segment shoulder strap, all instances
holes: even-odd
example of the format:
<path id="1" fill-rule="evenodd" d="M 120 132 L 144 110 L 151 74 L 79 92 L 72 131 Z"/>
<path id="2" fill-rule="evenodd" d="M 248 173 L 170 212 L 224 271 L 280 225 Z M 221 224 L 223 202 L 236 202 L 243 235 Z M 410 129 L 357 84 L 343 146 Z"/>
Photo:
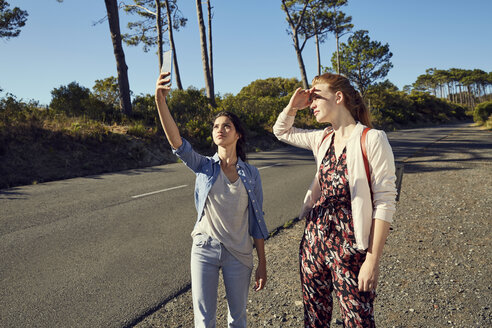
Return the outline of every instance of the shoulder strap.
<path id="1" fill-rule="evenodd" d="M 364 164 L 368 183 L 369 183 L 369 186 L 371 194 L 371 200 L 373 195 L 372 190 L 372 185 L 371 181 L 369 164 L 367 156 L 366 145 L 366 136 L 367 132 L 371 129 L 367 126 L 363 131 L 361 137 L 361 142 L 360 140 Z"/>
<path id="2" fill-rule="evenodd" d="M 318 151 L 322 144 L 329 135 L 333 133 L 333 130 L 332 130 L 326 134 L 323 138 L 318 147 Z"/>

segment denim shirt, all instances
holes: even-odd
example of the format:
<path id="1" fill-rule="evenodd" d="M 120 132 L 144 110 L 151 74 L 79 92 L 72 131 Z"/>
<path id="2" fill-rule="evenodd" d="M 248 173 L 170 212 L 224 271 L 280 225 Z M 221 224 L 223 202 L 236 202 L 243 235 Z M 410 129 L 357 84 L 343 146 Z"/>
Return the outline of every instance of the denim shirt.
<path id="1" fill-rule="evenodd" d="M 204 156 L 194 151 L 191 145 L 186 139 L 182 138 L 183 144 L 177 149 L 173 149 L 173 153 L 177 155 L 183 162 L 187 166 L 196 174 L 194 198 L 195 200 L 195 206 L 198 214 L 196 223 L 199 222 L 203 214 L 208 194 L 216 180 L 221 170 L 219 157 L 217 153 L 212 157 Z M 262 185 L 258 169 L 255 167 L 243 161 L 238 157 L 238 161 L 236 167 L 238 174 L 246 188 L 249 200 L 248 205 L 249 233 L 253 238 L 260 239 L 266 239 L 268 236 L 268 231 L 265 223 L 262 209 L 263 197 Z"/>

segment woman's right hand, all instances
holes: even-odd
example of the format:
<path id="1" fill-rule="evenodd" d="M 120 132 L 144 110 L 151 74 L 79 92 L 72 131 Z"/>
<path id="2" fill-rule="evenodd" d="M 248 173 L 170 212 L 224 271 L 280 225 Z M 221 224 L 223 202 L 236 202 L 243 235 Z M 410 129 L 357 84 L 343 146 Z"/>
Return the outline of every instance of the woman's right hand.
<path id="1" fill-rule="evenodd" d="M 155 96 L 156 100 L 158 103 L 163 102 L 165 102 L 166 97 L 169 93 L 171 89 L 170 84 L 170 72 L 165 72 L 163 73 L 161 72 L 158 78 L 156 85 Z"/>
<path id="2" fill-rule="evenodd" d="M 170 85 L 170 75 L 169 71 L 164 73 L 160 73 L 159 77 L 156 83 L 155 97 L 156 103 L 157 108 L 162 126 L 168 140 L 172 148 L 177 149 L 182 145 L 182 140 L 177 126 L 172 116 L 166 103 L 166 96 L 168 95 L 171 88 Z"/>
<path id="3" fill-rule="evenodd" d="M 299 87 L 300 88 L 296 89 L 290 100 L 288 106 L 285 108 L 288 110 L 288 114 L 292 116 L 294 116 L 298 110 L 301 110 L 310 106 L 312 102 L 312 93 L 313 95 L 315 89 L 314 88 L 308 89 L 303 89 Z"/>

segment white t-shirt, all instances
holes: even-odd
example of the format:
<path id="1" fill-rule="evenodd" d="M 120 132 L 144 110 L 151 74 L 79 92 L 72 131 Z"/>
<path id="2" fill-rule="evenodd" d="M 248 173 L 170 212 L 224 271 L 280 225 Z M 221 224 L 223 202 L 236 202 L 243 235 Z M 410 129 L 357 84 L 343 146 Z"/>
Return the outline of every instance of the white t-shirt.
<path id="1" fill-rule="evenodd" d="M 253 268 L 253 242 L 249 233 L 248 210 L 248 195 L 240 177 L 232 184 L 222 170 L 221 170 L 207 197 L 203 215 L 193 231 L 192 236 L 202 233 L 206 234 L 216 239 L 222 243 L 231 254 L 248 267 Z"/>

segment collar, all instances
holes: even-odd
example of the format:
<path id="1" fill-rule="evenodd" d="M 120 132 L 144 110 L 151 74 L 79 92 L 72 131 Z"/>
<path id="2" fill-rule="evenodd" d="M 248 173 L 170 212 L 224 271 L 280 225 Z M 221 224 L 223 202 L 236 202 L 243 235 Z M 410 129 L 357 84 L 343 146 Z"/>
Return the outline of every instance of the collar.
<path id="1" fill-rule="evenodd" d="M 357 121 L 356 124 L 356 125 L 352 132 L 350 138 L 349 136 L 349 140 L 352 140 L 353 138 L 357 138 L 360 139 L 360 137 L 363 131 L 366 126 L 361 123 L 362 122 Z"/>
<path id="2" fill-rule="evenodd" d="M 236 167 L 240 167 L 244 169 L 246 165 L 244 161 L 238 156 L 238 160 L 236 164 Z M 218 153 L 216 152 L 212 158 L 212 159 L 214 162 L 215 163 L 220 163 L 220 159 Z"/>

